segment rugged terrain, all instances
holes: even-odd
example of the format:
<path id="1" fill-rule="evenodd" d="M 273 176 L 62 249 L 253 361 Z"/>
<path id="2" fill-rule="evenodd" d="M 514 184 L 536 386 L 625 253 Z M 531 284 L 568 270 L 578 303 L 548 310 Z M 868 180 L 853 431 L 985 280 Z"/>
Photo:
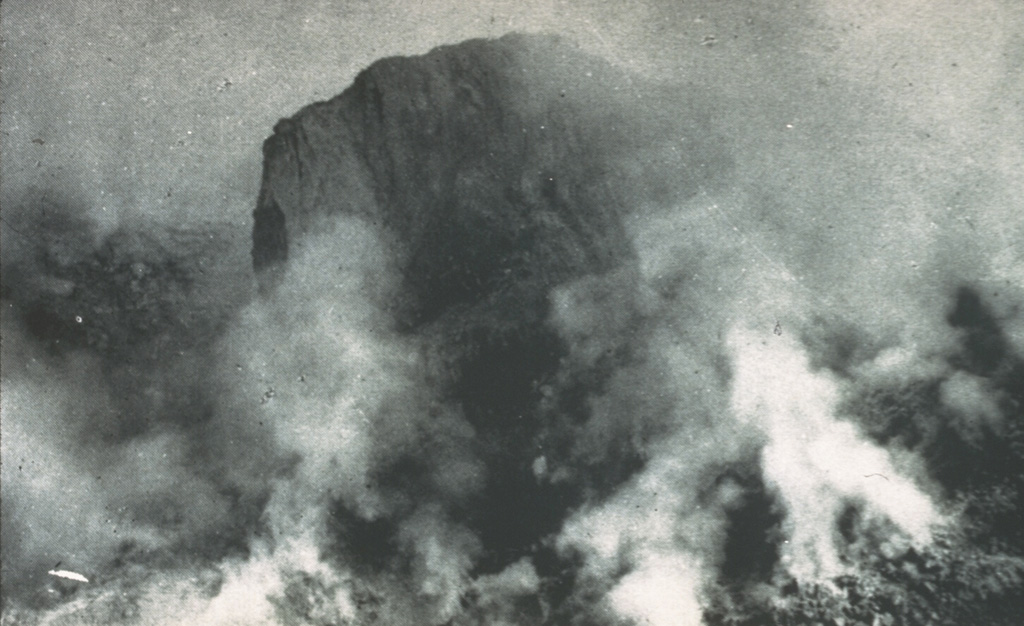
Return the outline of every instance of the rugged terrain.
<path id="1" fill-rule="evenodd" d="M 20 420 L 3 431 L 23 449 L 57 441 L 53 455 L 4 464 L 4 623 L 395 624 L 1016 624 L 1024 602 L 1024 537 L 1020 529 L 1024 468 L 1024 362 L 1014 281 L 924 261 L 916 303 L 830 271 L 904 284 L 894 262 L 902 253 L 858 244 L 859 217 L 840 213 L 794 182 L 754 188 L 749 162 L 773 163 L 778 154 L 741 155 L 724 137 L 722 119 L 705 97 L 634 75 L 555 37 L 511 35 L 373 63 L 340 95 L 281 120 L 263 146 L 263 181 L 254 213 L 251 254 L 258 294 L 230 260 L 241 248 L 219 229 L 139 234 L 123 229 L 88 242 L 64 221 L 17 224 L 33 236 L 4 280 L 4 412 Z M 92 582 L 44 581 L 41 572 L 59 567 L 87 571 Z M 21 469 L 33 463 L 55 466 L 47 484 Z M 835 221 L 835 251 L 815 238 Z M 815 183 L 829 187 L 828 165 Z M 806 227 L 806 214 L 829 224 Z"/>

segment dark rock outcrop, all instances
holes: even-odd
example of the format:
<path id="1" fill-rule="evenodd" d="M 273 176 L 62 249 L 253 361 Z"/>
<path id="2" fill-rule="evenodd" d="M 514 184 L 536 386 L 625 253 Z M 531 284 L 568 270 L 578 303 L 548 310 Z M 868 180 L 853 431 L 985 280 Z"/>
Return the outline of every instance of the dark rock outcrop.
<path id="1" fill-rule="evenodd" d="M 542 407 L 542 388 L 554 378 L 568 350 L 547 321 L 551 288 L 585 275 L 605 273 L 629 263 L 634 256 L 623 219 L 629 204 L 647 192 L 636 180 L 636 156 L 654 139 L 648 102 L 628 75 L 556 38 L 514 35 L 495 40 L 475 40 L 435 50 L 421 57 L 383 59 L 362 72 L 342 95 L 307 107 L 276 125 L 274 134 L 265 142 L 263 183 L 255 215 L 253 258 L 264 290 L 272 289 L 287 258 L 300 254 L 308 238 L 336 215 L 356 215 L 378 226 L 387 237 L 399 276 L 398 296 L 386 308 L 396 330 L 428 337 L 445 365 L 441 393 L 458 404 L 477 432 L 477 453 L 487 463 L 488 487 L 467 508 L 471 524 L 496 557 L 480 567 L 490 569 L 511 561 L 558 525 L 578 494 L 538 482 L 529 467 L 552 420 Z M 578 394 L 576 412 L 586 415 L 585 394 Z"/>
<path id="2" fill-rule="evenodd" d="M 265 165 L 263 187 L 255 215 L 253 262 L 259 270 L 280 262 L 325 215 L 346 212 L 371 219 L 396 236 L 407 298 L 399 312 L 402 322 L 413 327 L 436 318 L 452 305 L 478 302 L 500 293 L 556 284 L 576 274 L 606 271 L 629 252 L 619 217 L 621 209 L 605 175 L 615 152 L 632 139 L 623 104 L 630 98 L 628 80 L 605 63 L 586 56 L 554 38 L 510 36 L 496 41 L 475 41 L 438 49 L 423 57 L 384 59 L 360 74 L 350 88 L 333 100 L 315 104 L 280 122 L 264 146 Z"/>

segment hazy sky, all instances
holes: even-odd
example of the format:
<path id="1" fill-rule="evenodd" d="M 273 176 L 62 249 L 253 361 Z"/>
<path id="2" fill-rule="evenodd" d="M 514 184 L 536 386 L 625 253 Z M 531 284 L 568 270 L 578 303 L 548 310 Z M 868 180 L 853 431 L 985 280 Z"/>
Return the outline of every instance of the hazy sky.
<path id="1" fill-rule="evenodd" d="M 816 2 L 630 2 L 526 0 L 372 2 L 360 0 L 118 2 L 107 0 L 8 0 L 3 3 L 3 202 L 10 207 L 31 187 L 85 206 L 104 224 L 132 217 L 136 212 L 170 219 L 234 220 L 249 213 L 256 194 L 261 161 L 259 146 L 276 121 L 310 102 L 339 94 L 359 70 L 382 56 L 425 52 L 440 44 L 519 30 L 565 33 L 585 47 L 637 70 L 719 91 L 721 96 L 757 100 L 767 123 L 783 127 L 818 102 L 813 82 L 843 81 L 851 91 L 870 91 L 892 110 L 864 111 L 864 116 L 906 115 L 965 144 L 1021 134 L 1022 4 L 1008 0 L 957 2 L 820 0 Z M 1020 148 L 1000 140 L 998 160 L 1020 160 Z"/>
<path id="2" fill-rule="evenodd" d="M 41 189 L 65 188 L 103 220 L 140 211 L 146 214 L 219 220 L 236 218 L 250 210 L 256 194 L 261 162 L 259 147 L 276 121 L 312 101 L 328 98 L 344 90 L 358 71 L 382 56 L 423 53 L 440 44 L 517 30 L 566 32 L 594 48 L 631 37 L 628 29 L 646 13 L 638 7 L 626 9 L 589 8 L 562 2 L 316 2 L 200 2 L 20 1 L 3 2 L 4 61 L 3 66 L 4 199 L 16 198 L 29 184 Z"/>

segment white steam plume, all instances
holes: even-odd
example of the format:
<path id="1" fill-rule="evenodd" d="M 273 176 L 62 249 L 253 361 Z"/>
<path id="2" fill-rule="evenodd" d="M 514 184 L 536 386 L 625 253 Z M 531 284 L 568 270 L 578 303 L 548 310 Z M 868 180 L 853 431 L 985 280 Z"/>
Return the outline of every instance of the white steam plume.
<path id="1" fill-rule="evenodd" d="M 254 465 L 277 464 L 263 518 L 269 534 L 259 539 L 254 563 L 244 565 L 240 580 L 256 586 L 268 597 L 279 597 L 281 576 L 311 576 L 327 589 L 351 590 L 350 579 L 327 532 L 331 508 L 341 505 L 366 522 L 401 516 L 397 540 L 413 560 L 414 595 L 421 606 L 419 619 L 446 620 L 453 615 L 467 584 L 477 539 L 449 519 L 441 506 L 425 504 L 409 512 L 410 502 L 401 490 L 378 485 L 379 474 L 406 453 L 423 454 L 419 447 L 471 438 L 472 431 L 453 410 L 441 407 L 430 391 L 422 344 L 390 329 L 384 306 L 394 286 L 390 255 L 374 229 L 356 219 L 337 219 L 293 256 L 274 293 L 249 305 L 224 341 L 223 364 L 228 388 L 236 391 L 221 414 L 238 417 L 221 425 L 221 429 L 251 430 L 254 417 L 258 426 L 255 441 L 269 439 L 269 458 L 247 459 L 252 450 L 238 449 L 228 467 L 258 470 Z M 451 492 L 470 493 L 479 482 L 479 469 L 464 449 L 449 447 L 446 455 L 432 459 L 427 478 L 439 498 Z M 280 571 L 250 580 L 243 572 L 276 568 Z M 289 555 L 299 547 L 306 558 L 296 563 Z"/>
<path id="2" fill-rule="evenodd" d="M 838 419 L 839 386 L 825 371 L 813 372 L 803 351 L 785 334 L 778 335 L 765 327 L 761 332 L 733 329 L 727 341 L 733 355 L 732 410 L 737 418 L 763 433 L 766 442 L 761 454 L 764 479 L 778 494 L 786 510 L 785 529 L 787 535 L 781 561 L 793 576 L 802 581 L 824 582 L 846 572 L 837 547 L 839 519 L 847 505 L 862 504 L 868 514 L 885 516 L 919 545 L 929 541 L 931 528 L 942 519 L 928 495 L 900 470 L 888 451 L 863 437 L 852 422 Z"/>

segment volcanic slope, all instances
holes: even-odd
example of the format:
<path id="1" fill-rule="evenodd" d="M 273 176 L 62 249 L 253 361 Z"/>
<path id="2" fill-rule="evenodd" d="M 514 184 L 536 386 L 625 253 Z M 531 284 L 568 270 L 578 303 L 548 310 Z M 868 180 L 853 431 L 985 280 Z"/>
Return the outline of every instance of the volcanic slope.
<path id="1" fill-rule="evenodd" d="M 697 127 L 663 119 L 648 104 L 633 77 L 555 37 L 511 35 L 497 40 L 476 40 L 437 49 L 424 56 L 383 59 L 362 72 L 344 93 L 280 121 L 264 146 L 264 178 L 255 214 L 253 259 L 265 291 L 276 289 L 288 258 L 303 254 L 305 243 L 341 216 L 370 223 L 386 242 L 379 280 L 393 274 L 397 285 L 380 304 L 380 316 L 401 333 L 424 340 L 443 400 L 456 404 L 474 430 L 474 452 L 486 468 L 486 486 L 458 506 L 485 545 L 482 570 L 497 570 L 533 549 L 545 535 L 554 532 L 585 489 L 605 489 L 624 479 L 642 462 L 626 444 L 616 459 L 580 482 L 542 485 L 535 474 L 545 450 L 569 449 L 576 424 L 587 419 L 584 398 L 604 382 L 613 362 L 630 359 L 628 342 L 612 346 L 584 372 L 564 373 L 568 347 L 548 321 L 551 289 L 581 277 L 631 271 L 636 257 L 623 221 L 629 204 L 658 193 L 693 194 L 704 177 L 707 159 L 672 174 L 673 180 L 639 186 L 624 167 L 670 126 L 699 145 Z M 395 461 L 390 481 L 412 481 L 417 460 Z M 628 325 L 632 303 L 623 302 Z"/>

